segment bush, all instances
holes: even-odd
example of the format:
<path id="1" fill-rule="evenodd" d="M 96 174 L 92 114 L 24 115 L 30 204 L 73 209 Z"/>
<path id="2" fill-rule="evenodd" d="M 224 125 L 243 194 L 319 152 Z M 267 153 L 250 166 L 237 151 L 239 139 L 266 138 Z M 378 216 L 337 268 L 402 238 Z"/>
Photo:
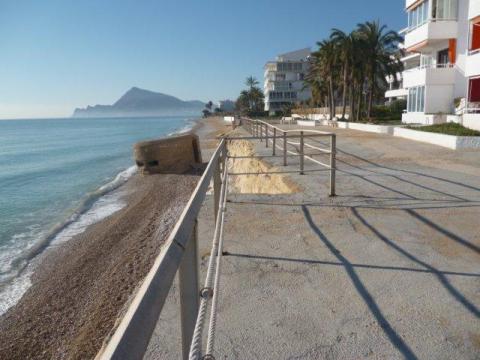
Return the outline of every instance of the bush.
<path id="1" fill-rule="evenodd" d="M 407 105 L 405 100 L 396 100 L 387 105 L 377 105 L 372 108 L 372 118 L 379 120 L 400 120 L 402 116 L 403 111 L 405 110 Z"/>
<path id="2" fill-rule="evenodd" d="M 415 130 L 452 135 L 459 136 L 480 136 L 480 131 L 473 130 L 456 123 L 444 123 L 440 124 L 425 126 L 408 126 L 407 128 Z"/>

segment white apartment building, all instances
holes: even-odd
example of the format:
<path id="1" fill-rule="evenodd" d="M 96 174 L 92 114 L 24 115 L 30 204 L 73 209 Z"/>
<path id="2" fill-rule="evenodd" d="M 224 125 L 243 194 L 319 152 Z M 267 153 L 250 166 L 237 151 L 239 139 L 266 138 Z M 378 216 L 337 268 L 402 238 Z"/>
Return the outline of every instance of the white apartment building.
<path id="1" fill-rule="evenodd" d="M 403 114 L 402 121 L 406 123 L 434 124 L 453 120 L 473 129 L 480 129 L 480 0 L 406 0 L 406 9 L 408 16 L 408 27 L 403 30 L 405 38 L 404 48 L 408 55 L 403 58 L 405 70 L 401 76 L 402 87 L 398 89 L 391 89 L 385 94 L 389 98 L 407 96 L 407 112 Z"/>
<path id="2" fill-rule="evenodd" d="M 304 79 L 307 72 L 309 64 L 308 59 L 311 53 L 310 47 L 303 49 L 287 53 L 277 56 L 275 61 L 270 61 L 265 65 L 264 80 L 265 110 L 272 114 L 277 111 L 281 111 L 286 104 L 297 103 L 311 99 L 311 89 L 305 88 Z"/>

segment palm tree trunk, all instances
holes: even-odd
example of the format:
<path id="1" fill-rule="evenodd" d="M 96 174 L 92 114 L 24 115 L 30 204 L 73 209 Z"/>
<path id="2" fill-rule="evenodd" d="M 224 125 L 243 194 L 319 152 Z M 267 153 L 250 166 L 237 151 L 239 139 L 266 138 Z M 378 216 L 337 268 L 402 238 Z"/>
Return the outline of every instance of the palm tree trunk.
<path id="1" fill-rule="evenodd" d="M 333 114 L 332 106 L 333 100 L 333 79 L 330 75 L 329 78 L 329 83 L 328 87 L 329 101 L 328 105 L 329 111 L 329 119 L 332 120 L 333 118 L 332 114 Z"/>
<path id="2" fill-rule="evenodd" d="M 350 121 L 354 121 L 355 119 L 354 110 L 355 112 L 354 99 L 354 94 L 356 89 L 355 84 L 356 83 L 352 81 L 352 85 L 350 86 L 349 97 L 349 107 L 350 105 L 349 114 L 349 119 Z"/>
<path id="3" fill-rule="evenodd" d="M 372 80 L 369 87 L 368 107 L 367 111 L 367 115 L 369 122 L 371 119 L 371 115 L 373 103 L 373 97 L 374 89 L 373 78 Z"/>
<path id="4" fill-rule="evenodd" d="M 348 66 L 346 63 L 344 66 L 343 83 L 343 87 L 342 106 L 343 106 L 342 111 L 342 119 L 345 119 L 346 107 L 347 86 L 348 72 Z"/>
<path id="5" fill-rule="evenodd" d="M 362 94 L 363 96 L 361 89 L 361 85 L 360 85 L 358 97 L 357 110 L 356 108 L 357 113 L 356 117 L 356 121 L 359 121 L 360 119 L 361 112 L 362 100 Z"/>

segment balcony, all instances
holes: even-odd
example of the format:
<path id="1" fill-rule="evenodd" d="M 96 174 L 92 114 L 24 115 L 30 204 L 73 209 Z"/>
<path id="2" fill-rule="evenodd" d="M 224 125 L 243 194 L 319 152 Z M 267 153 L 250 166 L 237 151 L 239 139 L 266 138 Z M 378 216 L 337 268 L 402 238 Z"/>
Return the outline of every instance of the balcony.
<path id="1" fill-rule="evenodd" d="M 403 75 L 403 79 L 404 87 L 407 88 L 428 85 L 453 85 L 455 80 L 455 69 L 453 64 L 434 64 L 430 65 L 422 66 L 404 71 Z"/>
<path id="2" fill-rule="evenodd" d="M 465 76 L 467 77 L 471 77 L 480 76 L 480 49 L 476 49 L 478 50 L 471 51 L 468 56 L 466 61 L 466 65 Z"/>
<path id="3" fill-rule="evenodd" d="M 443 20 L 439 19 L 432 19 L 415 28 L 410 29 L 405 36 L 405 48 L 410 51 L 419 47 L 424 47 L 439 41 L 448 39 L 457 38 L 458 34 L 458 24 L 457 20 L 447 19 Z"/>
<path id="4" fill-rule="evenodd" d="M 385 96 L 387 98 L 392 98 L 407 97 L 408 95 L 408 90 L 406 89 L 400 88 L 402 89 L 394 89 L 386 91 Z"/>

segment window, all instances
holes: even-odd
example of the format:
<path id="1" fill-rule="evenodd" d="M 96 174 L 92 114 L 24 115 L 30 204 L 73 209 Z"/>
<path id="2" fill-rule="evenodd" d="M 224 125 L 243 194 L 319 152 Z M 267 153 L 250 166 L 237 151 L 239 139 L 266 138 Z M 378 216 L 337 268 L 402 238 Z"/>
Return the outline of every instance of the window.
<path id="1" fill-rule="evenodd" d="M 414 87 L 409 89 L 407 109 L 408 112 L 424 112 L 425 102 L 425 87 L 423 86 L 421 87 Z"/>
<path id="2" fill-rule="evenodd" d="M 414 29 L 420 26 L 426 22 L 427 22 L 428 18 L 429 0 L 426 0 L 412 10 L 408 12 L 408 28 L 413 30 Z"/>
<path id="3" fill-rule="evenodd" d="M 470 49 L 471 51 L 475 51 L 480 50 L 480 16 L 472 21 L 471 32 L 471 36 Z"/>
<path id="4" fill-rule="evenodd" d="M 469 79 L 469 95 L 468 102 L 480 102 L 480 78 Z"/>
<path id="5" fill-rule="evenodd" d="M 431 66 L 433 62 L 433 58 L 432 58 L 431 54 L 421 54 L 420 61 L 420 66 L 423 68 L 427 68 Z"/>
<path id="6" fill-rule="evenodd" d="M 432 19 L 438 19 L 453 20 L 457 19 L 458 0 L 433 0 L 432 5 Z"/>
<path id="7" fill-rule="evenodd" d="M 437 64 L 442 65 L 448 64 L 450 62 L 449 59 L 449 48 L 442 50 L 437 53 Z"/>

